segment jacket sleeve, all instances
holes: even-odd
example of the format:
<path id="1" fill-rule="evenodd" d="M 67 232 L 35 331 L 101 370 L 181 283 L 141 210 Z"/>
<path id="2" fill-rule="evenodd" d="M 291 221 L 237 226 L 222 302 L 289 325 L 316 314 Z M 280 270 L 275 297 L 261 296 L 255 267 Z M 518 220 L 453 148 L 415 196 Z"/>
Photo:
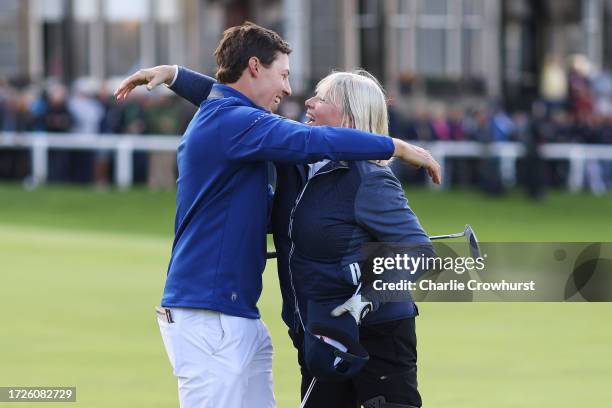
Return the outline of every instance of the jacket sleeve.
<path id="1" fill-rule="evenodd" d="M 364 228 L 377 242 L 399 244 L 401 245 L 385 245 L 381 248 L 385 256 L 393 257 L 406 254 L 410 257 L 434 257 L 435 253 L 430 240 L 413 211 L 409 207 L 401 185 L 394 175 L 389 171 L 381 169 L 380 171 L 374 171 L 365 175 L 356 196 L 355 203 L 355 217 L 357 224 Z M 398 270 L 390 270 L 379 276 L 384 280 L 397 281 L 404 279 L 416 282 L 427 270 L 420 265 L 417 270 L 412 271 Z M 381 294 L 374 291 L 371 285 L 366 285 L 361 293 L 372 300 L 376 300 Z"/>
<path id="2" fill-rule="evenodd" d="M 393 174 L 385 169 L 378 170 L 365 174 L 355 198 L 355 216 L 357 223 L 370 233 L 378 242 L 417 244 L 424 244 L 431 242 L 413 211 L 409 207 L 401 185 Z"/>
<path id="3" fill-rule="evenodd" d="M 259 109 L 240 107 L 230 108 L 242 111 L 233 118 L 229 115 L 223 124 L 224 142 L 224 149 L 230 160 L 253 161 L 271 161 L 283 163 L 310 163 L 325 159 L 336 161 L 343 160 L 387 159 L 393 154 L 394 146 L 391 137 L 376 135 L 352 129 L 330 127 L 326 126 L 310 126 L 275 115 Z"/>
<path id="4" fill-rule="evenodd" d="M 169 88 L 179 96 L 187 100 L 193 104 L 199 107 L 202 102 L 207 98 L 211 91 L 213 83 L 217 83 L 215 79 L 180 66 L 179 65 L 177 76 L 174 83 Z"/>

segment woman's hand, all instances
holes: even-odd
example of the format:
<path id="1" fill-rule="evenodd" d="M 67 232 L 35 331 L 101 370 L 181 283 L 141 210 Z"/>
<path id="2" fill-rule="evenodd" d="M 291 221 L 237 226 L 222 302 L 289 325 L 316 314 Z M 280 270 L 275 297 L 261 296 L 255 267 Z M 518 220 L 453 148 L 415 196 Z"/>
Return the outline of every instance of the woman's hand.
<path id="1" fill-rule="evenodd" d="M 397 157 L 404 162 L 418 168 L 424 168 L 435 184 L 441 184 L 441 168 L 439 164 L 427 150 L 415 145 L 409 144 L 401 140 L 393 138 L 393 142 L 395 146 L 394 156 Z"/>
<path id="2" fill-rule="evenodd" d="M 147 89 L 150 91 L 157 86 L 163 83 L 169 86 L 174 79 L 177 67 L 173 65 L 161 65 L 151 68 L 141 69 L 124 80 L 122 82 L 114 94 L 118 100 L 125 100 L 133 89 L 138 86 L 147 84 Z"/>

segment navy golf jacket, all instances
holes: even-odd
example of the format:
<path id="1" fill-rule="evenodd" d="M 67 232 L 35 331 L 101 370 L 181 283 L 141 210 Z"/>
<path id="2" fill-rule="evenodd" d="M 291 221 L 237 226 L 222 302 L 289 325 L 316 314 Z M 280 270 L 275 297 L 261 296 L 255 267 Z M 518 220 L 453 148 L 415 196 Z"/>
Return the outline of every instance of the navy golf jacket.
<path id="1" fill-rule="evenodd" d="M 282 318 L 290 329 L 297 330 L 300 320 L 295 305 L 299 305 L 300 316 L 305 321 L 307 300 L 342 302 L 352 295 L 359 280 L 358 272 L 363 261 L 361 248 L 362 244 L 373 241 L 402 243 L 430 247 L 431 243 L 415 215 L 408 206 L 401 185 L 389 169 L 366 161 L 351 162 L 331 162 L 322 168 L 308 182 L 308 166 L 276 163 L 277 182 L 271 218 L 271 226 L 278 259 L 278 272 L 283 300 Z M 213 79 L 185 69 L 181 67 L 172 89 L 181 96 L 197 105 L 208 96 Z M 379 309 L 366 317 L 364 325 L 413 316 L 417 313 L 413 301 L 383 303 Z"/>
<path id="2" fill-rule="evenodd" d="M 297 295 L 297 305 L 302 322 L 306 324 L 308 301 L 340 304 L 352 296 L 360 280 L 364 259 L 363 245 L 372 242 L 403 243 L 411 253 L 418 247 L 418 252 L 428 256 L 434 255 L 430 240 L 420 224 L 416 216 L 408 206 L 402 187 L 389 168 L 366 161 L 340 162 L 327 163 L 309 180 L 301 192 L 290 215 L 289 237 L 292 243 L 289 258 L 290 279 Z M 417 311 L 412 300 L 382 303 L 377 311 L 367 315 L 362 324 L 366 325 L 415 316 Z"/>
<path id="3" fill-rule="evenodd" d="M 210 78 L 199 86 L 193 83 L 184 84 L 180 73 L 173 88 L 185 96 L 190 92 L 210 90 L 210 97 L 202 102 L 180 141 L 177 158 L 179 172 L 176 205 L 175 234 L 162 303 L 165 307 L 202 308 L 248 318 L 259 318 L 259 312 L 256 305 L 262 290 L 262 273 L 265 267 L 266 237 L 269 209 L 267 161 L 293 163 L 315 162 L 324 158 L 335 160 L 385 159 L 390 157 L 394 149 L 392 139 L 350 129 L 308 126 L 267 112 L 235 89 L 221 84 L 212 84 Z M 178 91 L 187 88 L 187 93 Z"/>

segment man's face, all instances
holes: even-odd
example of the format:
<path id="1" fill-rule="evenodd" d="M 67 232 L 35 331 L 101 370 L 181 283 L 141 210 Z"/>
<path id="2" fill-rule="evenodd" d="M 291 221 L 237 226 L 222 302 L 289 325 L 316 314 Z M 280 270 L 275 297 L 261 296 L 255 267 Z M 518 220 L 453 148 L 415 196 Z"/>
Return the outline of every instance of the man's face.
<path id="1" fill-rule="evenodd" d="M 260 64 L 259 76 L 257 79 L 257 98 L 256 103 L 266 109 L 272 112 L 276 112 L 283 97 L 291 95 L 291 88 L 289 82 L 289 59 L 287 54 L 278 52 L 275 60 L 267 68 Z"/>

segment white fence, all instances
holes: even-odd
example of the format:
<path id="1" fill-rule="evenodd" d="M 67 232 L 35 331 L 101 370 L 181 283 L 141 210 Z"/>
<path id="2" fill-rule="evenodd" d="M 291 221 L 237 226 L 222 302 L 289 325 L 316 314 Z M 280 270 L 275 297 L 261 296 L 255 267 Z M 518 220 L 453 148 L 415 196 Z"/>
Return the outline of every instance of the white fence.
<path id="1" fill-rule="evenodd" d="M 133 151 L 160 151 L 175 152 L 181 139 L 175 136 L 161 135 L 142 136 L 111 134 L 100 135 L 88 134 L 59 134 L 31 132 L 27 133 L 17 133 L 5 132 L 0 134 L 0 148 L 21 148 L 31 150 L 32 160 L 31 178 L 35 185 L 46 182 L 48 171 L 48 154 L 50 149 L 97 151 L 104 150 L 115 152 L 115 183 L 120 188 L 129 188 L 133 181 Z M 456 142 L 437 141 L 419 144 L 428 149 L 440 163 L 445 175 L 445 158 L 489 158 L 496 157 L 500 159 L 500 169 L 503 182 L 510 186 L 516 183 L 516 160 L 525 155 L 525 146 L 516 142 L 506 142 L 486 144 L 468 141 Z M 612 145 L 558 144 L 546 144 L 539 147 L 541 155 L 544 160 L 565 160 L 569 162 L 568 188 L 572 191 L 577 191 L 582 188 L 585 172 L 586 160 L 612 160 Z"/>

